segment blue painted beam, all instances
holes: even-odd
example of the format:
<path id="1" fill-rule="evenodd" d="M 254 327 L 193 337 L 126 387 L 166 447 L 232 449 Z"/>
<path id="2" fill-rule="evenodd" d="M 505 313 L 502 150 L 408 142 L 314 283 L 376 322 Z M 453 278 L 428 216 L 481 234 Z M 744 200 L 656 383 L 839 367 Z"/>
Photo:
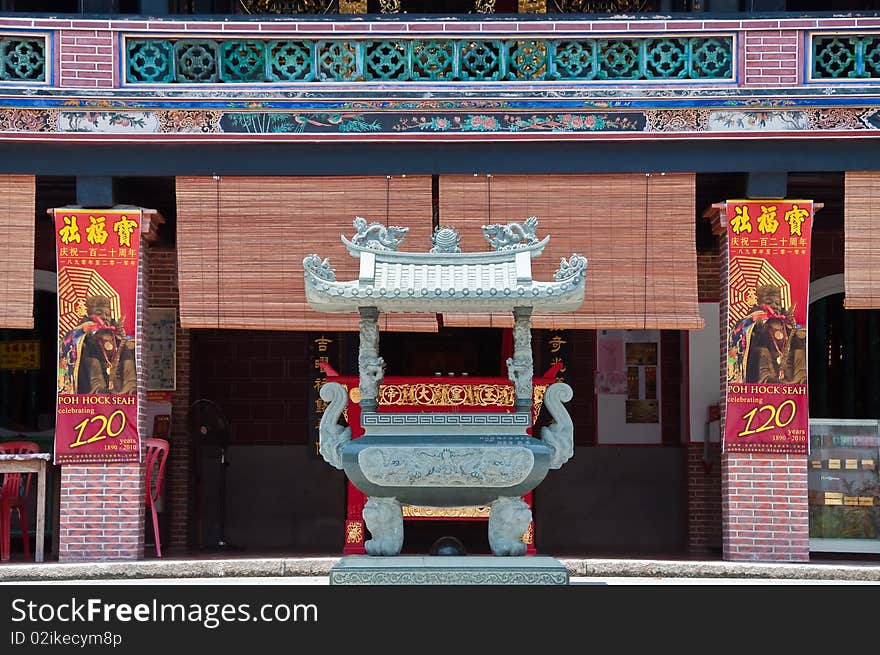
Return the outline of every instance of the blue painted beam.
<path id="1" fill-rule="evenodd" d="M 29 143 L 25 149 L 18 143 L 0 143 L 0 173 L 13 174 L 100 176 L 238 175 L 363 175 L 505 173 L 509 174 L 659 172 L 743 172 L 753 168 L 758 161 L 763 172 L 880 170 L 877 141 L 873 139 L 817 142 L 811 139 L 726 141 L 707 139 L 675 142 L 581 142 L 547 143 L 533 142 L 474 144 L 428 143 L 342 144 L 159 144 Z"/>

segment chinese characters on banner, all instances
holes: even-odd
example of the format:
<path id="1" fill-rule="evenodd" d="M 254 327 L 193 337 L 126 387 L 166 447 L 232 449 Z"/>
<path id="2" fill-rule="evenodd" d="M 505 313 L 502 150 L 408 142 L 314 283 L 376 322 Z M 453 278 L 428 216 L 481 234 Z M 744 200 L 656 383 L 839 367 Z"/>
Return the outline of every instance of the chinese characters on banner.
<path id="1" fill-rule="evenodd" d="M 727 231 L 729 256 L 726 408 L 724 448 L 728 452 L 747 452 L 807 454 L 809 428 L 806 349 L 811 227 L 814 209 L 812 201 L 792 200 L 737 201 L 727 201 Z"/>
<path id="2" fill-rule="evenodd" d="M 119 210 L 55 209 L 55 217 L 58 281 L 58 314 L 59 336 L 57 384 L 57 403 L 54 458 L 56 464 L 92 462 L 137 462 L 141 458 L 137 423 L 137 398 L 135 332 L 137 321 L 137 293 L 141 214 L 139 210 Z"/>

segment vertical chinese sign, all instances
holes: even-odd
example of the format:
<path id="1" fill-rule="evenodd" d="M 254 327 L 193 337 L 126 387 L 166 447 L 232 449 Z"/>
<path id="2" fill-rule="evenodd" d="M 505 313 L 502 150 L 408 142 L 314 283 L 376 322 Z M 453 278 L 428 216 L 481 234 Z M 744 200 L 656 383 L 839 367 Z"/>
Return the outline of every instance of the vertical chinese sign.
<path id="1" fill-rule="evenodd" d="M 55 444 L 55 463 L 114 462 L 136 462 L 141 458 L 137 425 L 137 390 L 135 341 L 141 214 L 139 210 L 115 210 L 55 209 L 58 285 L 58 316 L 59 334 Z"/>
<path id="2" fill-rule="evenodd" d="M 724 451 L 732 452 L 807 454 L 809 421 L 807 388 L 806 333 L 810 261 L 810 240 L 814 209 L 812 201 L 793 200 L 727 201 L 728 273 L 727 375 Z"/>
<path id="3" fill-rule="evenodd" d="M 550 329 L 543 331 L 545 355 L 545 360 L 549 362 L 550 367 L 559 365 L 559 369 L 556 375 L 556 382 L 565 382 L 566 364 L 569 358 L 569 343 L 567 331 L 560 329 Z"/>
<path id="4" fill-rule="evenodd" d="M 334 370 L 338 365 L 339 355 L 339 348 L 335 338 L 331 338 L 322 333 L 309 333 L 309 357 L 312 363 L 311 371 L 309 397 L 309 427 L 310 440 L 315 448 L 310 452 L 319 457 L 319 431 L 320 419 L 327 407 L 328 403 L 319 397 L 321 387 L 327 382 L 327 371 L 322 367 L 327 366 Z M 336 337 L 336 333 L 331 333 L 332 337 Z"/>

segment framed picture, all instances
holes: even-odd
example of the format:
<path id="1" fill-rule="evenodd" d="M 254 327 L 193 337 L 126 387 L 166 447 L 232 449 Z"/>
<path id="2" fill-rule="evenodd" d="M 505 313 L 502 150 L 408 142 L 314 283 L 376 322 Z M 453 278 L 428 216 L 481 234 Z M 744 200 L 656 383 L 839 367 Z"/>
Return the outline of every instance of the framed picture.
<path id="1" fill-rule="evenodd" d="M 151 307 L 145 309 L 144 318 L 144 363 L 146 367 L 147 385 L 147 390 L 170 391 L 176 389 L 176 320 L 177 310 L 173 307 Z"/>

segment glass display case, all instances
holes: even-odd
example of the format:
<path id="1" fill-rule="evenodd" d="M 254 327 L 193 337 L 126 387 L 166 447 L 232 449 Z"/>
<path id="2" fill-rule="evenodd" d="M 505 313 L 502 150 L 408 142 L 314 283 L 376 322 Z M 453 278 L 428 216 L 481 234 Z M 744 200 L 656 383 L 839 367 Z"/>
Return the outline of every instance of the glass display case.
<path id="1" fill-rule="evenodd" d="M 810 454 L 808 460 L 809 515 L 810 519 L 810 550 L 820 552 L 880 553 L 880 471 L 877 464 L 880 459 L 880 420 L 866 420 L 812 419 L 810 423 Z"/>

